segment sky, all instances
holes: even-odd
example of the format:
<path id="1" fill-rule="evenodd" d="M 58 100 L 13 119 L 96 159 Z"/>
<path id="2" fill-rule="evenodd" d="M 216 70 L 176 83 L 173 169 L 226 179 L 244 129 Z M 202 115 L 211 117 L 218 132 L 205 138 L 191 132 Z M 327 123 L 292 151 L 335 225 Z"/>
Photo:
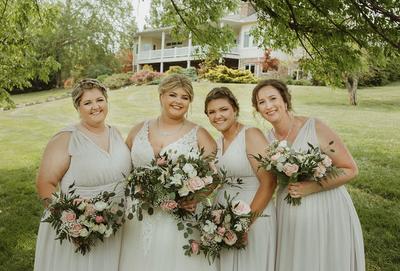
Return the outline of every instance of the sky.
<path id="1" fill-rule="evenodd" d="M 151 0 L 133 0 L 134 13 L 135 15 L 136 21 L 139 31 L 142 31 L 145 24 L 145 18 L 149 16 L 150 12 L 150 10 Z"/>

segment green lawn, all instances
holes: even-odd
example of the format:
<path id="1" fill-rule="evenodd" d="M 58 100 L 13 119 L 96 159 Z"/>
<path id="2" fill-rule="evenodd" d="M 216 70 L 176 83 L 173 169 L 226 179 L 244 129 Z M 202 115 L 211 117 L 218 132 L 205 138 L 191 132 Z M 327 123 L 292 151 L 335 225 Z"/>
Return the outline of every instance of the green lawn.
<path id="1" fill-rule="evenodd" d="M 353 107 L 347 105 L 347 94 L 345 90 L 320 87 L 292 86 L 295 112 L 300 115 L 313 115 L 325 121 L 340 134 L 353 154 L 360 168 L 360 176 L 347 186 L 352 196 L 363 227 L 366 250 L 367 271 L 380 270 L 391 271 L 400 270 L 400 102 L 400 83 L 384 87 L 363 89 L 359 90 L 359 106 Z M 69 98 L 11 110 L 0 113 L 0 270 L 14 271 L 32 270 L 37 229 L 42 209 L 35 192 L 34 180 L 43 148 L 53 134 L 66 125 L 79 120 Z M 141 87 L 129 87 L 111 92 L 109 122 L 118 127 L 125 136 L 132 125 L 142 120 L 156 116 L 159 112 L 159 104 L 156 86 L 145 86 Z M 254 115 L 250 100 L 252 85 L 239 85 L 227 84 L 237 96 L 241 107 L 240 118 L 244 123 L 257 126 L 264 130 L 270 129 L 268 125 L 260 118 Z M 208 128 L 213 135 L 217 136 L 216 131 L 211 128 L 203 112 L 203 102 L 208 89 L 221 84 L 195 83 L 195 99 L 188 118 Z M 16 95 L 12 96 L 18 104 L 30 101 L 44 101 L 50 96 L 58 96 L 68 91 L 58 89 L 56 93 L 49 91 L 31 94 Z"/>

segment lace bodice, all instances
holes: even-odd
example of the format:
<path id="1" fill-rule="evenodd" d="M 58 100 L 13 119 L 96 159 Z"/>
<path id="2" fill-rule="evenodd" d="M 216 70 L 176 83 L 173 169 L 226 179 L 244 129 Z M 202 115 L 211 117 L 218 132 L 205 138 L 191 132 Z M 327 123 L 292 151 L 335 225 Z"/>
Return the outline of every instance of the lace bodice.
<path id="1" fill-rule="evenodd" d="M 155 157 L 153 149 L 149 140 L 149 121 L 145 121 L 142 127 L 136 136 L 133 142 L 131 150 L 131 154 L 132 162 L 134 166 L 142 166 L 147 164 L 151 162 Z M 172 155 L 172 159 L 182 154 L 186 154 L 192 152 L 197 152 L 198 150 L 197 136 L 198 126 L 194 126 L 191 130 L 175 141 L 165 146 L 160 150 L 160 154 L 163 154 L 171 150 L 173 151 Z"/>

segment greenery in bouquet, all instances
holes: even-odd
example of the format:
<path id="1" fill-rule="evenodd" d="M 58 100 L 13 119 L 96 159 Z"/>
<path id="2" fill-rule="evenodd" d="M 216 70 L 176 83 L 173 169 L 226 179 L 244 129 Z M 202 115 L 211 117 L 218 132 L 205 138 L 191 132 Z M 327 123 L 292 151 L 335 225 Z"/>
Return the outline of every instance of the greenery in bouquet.
<path id="1" fill-rule="evenodd" d="M 187 244 L 183 246 L 185 255 L 189 256 L 203 252 L 210 264 L 217 258 L 219 258 L 222 249 L 242 249 L 246 247 L 247 243 L 245 236 L 247 233 L 254 217 L 259 215 L 252 213 L 249 205 L 245 202 L 241 200 L 237 200 L 235 196 L 231 198 L 225 191 L 224 196 L 225 202 L 204 208 L 200 214 L 196 215 L 195 222 L 182 222 L 178 223 L 178 229 L 184 231 L 184 237 L 188 238 L 195 233 L 199 235 L 197 239 L 189 239 Z"/>
<path id="2" fill-rule="evenodd" d="M 124 199 L 115 200 L 115 191 L 104 191 L 92 198 L 82 198 L 75 193 L 74 183 L 69 188 L 67 193 L 60 192 L 53 194 L 43 218 L 42 222 L 50 223 L 56 233 L 56 239 L 61 243 L 66 240 L 72 243 L 76 246 L 75 252 L 80 252 L 83 256 L 90 251 L 91 247 L 95 246 L 98 240 L 102 241 L 118 231 L 124 222 L 124 210 L 125 208 Z"/>
<path id="3" fill-rule="evenodd" d="M 130 220 L 136 214 L 139 220 L 143 220 L 143 211 L 145 211 L 150 215 L 154 214 L 154 208 L 159 208 L 164 211 L 170 213 L 180 219 L 192 217 L 192 213 L 180 207 L 180 202 L 187 200 L 195 200 L 199 202 L 209 201 L 208 195 L 214 191 L 217 187 L 227 182 L 226 174 L 222 171 L 218 171 L 214 165 L 215 159 L 214 155 L 204 156 L 204 149 L 198 151 L 192 151 L 186 154 L 179 154 L 175 151 L 171 150 L 152 160 L 149 165 L 138 167 L 134 167 L 127 179 L 126 195 L 132 200 L 131 212 L 127 215 Z"/>
<path id="4" fill-rule="evenodd" d="M 272 171 L 278 178 L 278 183 L 281 187 L 285 187 L 290 183 L 305 181 L 315 181 L 319 183 L 323 180 L 329 178 L 335 178 L 343 172 L 333 165 L 331 158 L 320 150 L 320 148 L 308 143 L 309 148 L 305 151 L 296 151 L 288 145 L 287 140 L 282 141 L 274 141 L 267 147 L 265 155 L 259 155 L 255 157 L 260 164 L 261 167 L 268 171 Z M 289 193 L 285 198 L 288 204 L 297 205 L 301 205 L 301 198 L 292 198 Z M 332 140 L 329 144 L 330 145 L 334 144 Z M 335 151 L 330 148 L 331 153 Z"/>

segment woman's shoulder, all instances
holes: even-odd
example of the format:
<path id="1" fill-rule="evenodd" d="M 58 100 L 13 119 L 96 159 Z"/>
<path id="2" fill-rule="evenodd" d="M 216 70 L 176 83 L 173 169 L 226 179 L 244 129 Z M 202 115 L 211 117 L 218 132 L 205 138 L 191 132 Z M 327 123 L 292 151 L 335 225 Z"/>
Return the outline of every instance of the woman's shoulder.
<path id="1" fill-rule="evenodd" d="M 255 145 L 268 142 L 266 137 L 264 133 L 259 128 L 250 126 L 247 126 L 242 129 L 245 129 L 245 135 L 246 145 L 252 144 L 250 145 Z"/>

